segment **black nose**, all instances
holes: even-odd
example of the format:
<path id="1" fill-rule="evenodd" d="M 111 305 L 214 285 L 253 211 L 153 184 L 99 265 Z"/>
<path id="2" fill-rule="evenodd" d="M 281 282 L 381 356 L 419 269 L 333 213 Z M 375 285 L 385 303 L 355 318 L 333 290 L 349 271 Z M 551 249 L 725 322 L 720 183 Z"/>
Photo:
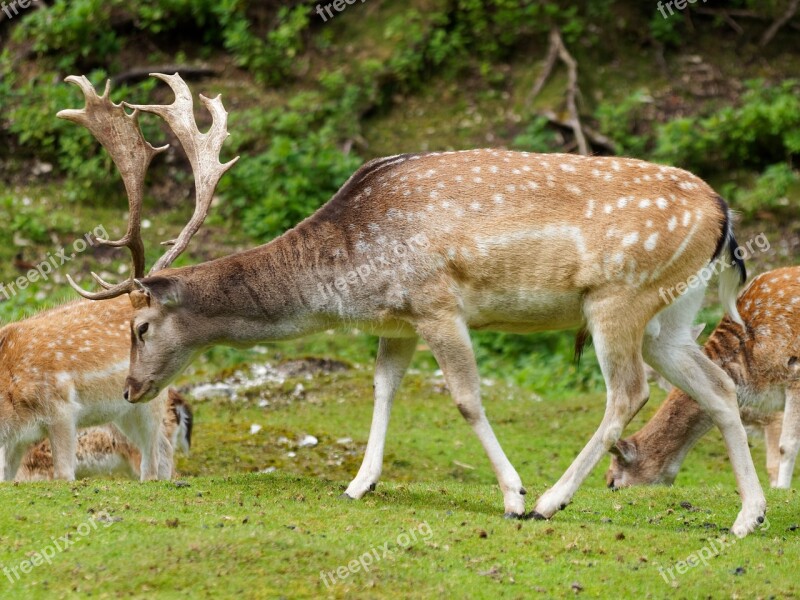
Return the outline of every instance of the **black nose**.
<path id="1" fill-rule="evenodd" d="M 123 394 L 123 399 L 127 401 L 129 398 L 129 389 L 126 388 Z"/>

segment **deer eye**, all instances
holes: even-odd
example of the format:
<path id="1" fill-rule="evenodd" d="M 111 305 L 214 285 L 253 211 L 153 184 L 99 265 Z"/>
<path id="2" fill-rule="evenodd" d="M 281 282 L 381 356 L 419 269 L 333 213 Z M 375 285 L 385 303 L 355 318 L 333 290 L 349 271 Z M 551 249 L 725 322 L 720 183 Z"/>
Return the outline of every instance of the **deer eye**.
<path id="1" fill-rule="evenodd" d="M 137 334 L 139 338 L 139 339 L 143 341 L 143 337 L 148 330 L 149 328 L 149 323 L 146 322 L 141 324 L 137 327 Z"/>

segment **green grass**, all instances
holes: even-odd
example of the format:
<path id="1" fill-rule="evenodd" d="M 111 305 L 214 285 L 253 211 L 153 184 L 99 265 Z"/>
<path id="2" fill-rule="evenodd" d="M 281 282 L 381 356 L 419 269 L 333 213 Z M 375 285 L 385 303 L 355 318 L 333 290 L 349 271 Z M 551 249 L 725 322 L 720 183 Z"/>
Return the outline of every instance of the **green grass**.
<path id="1" fill-rule="evenodd" d="M 792 566 L 798 559 L 797 500 L 795 491 L 768 491 L 770 528 L 735 543 L 667 585 L 659 571 L 710 545 L 733 521 L 739 508 L 734 482 L 718 433 L 710 436 L 690 455 L 675 488 L 642 488 L 611 492 L 604 487 L 602 464 L 591 476 L 568 508 L 549 522 L 513 522 L 502 519 L 502 498 L 482 449 L 432 372 L 423 368 L 408 377 L 394 406 L 382 484 L 363 501 L 342 501 L 339 496 L 360 463 L 371 419 L 370 368 L 355 369 L 266 387 L 237 401 L 214 399 L 194 402 L 196 425 L 192 455 L 179 461 L 183 484 L 95 480 L 77 482 L 0 486 L 0 564 L 15 567 L 69 532 L 75 544 L 13 583 L 0 574 L 0 598 L 158 598 L 390 597 L 636 597 L 790 597 L 800 592 Z M 501 441 L 529 491 L 529 504 L 557 479 L 600 421 L 604 395 L 546 399 L 500 383 L 484 387 L 486 409 Z M 376 548 L 381 558 L 366 570 L 346 572 L 348 564 Z M 82 537 L 77 528 L 103 510 L 111 515 Z M 294 442 L 309 433 L 320 439 L 316 448 L 298 448 Z M 348 576 L 326 586 L 319 574 L 339 569 Z M 754 441 L 754 457 L 763 475 L 763 443 Z M 637 428 L 657 406 L 653 401 L 630 428 Z M 300 398 L 292 394 L 298 382 L 306 389 Z M 207 375 L 201 361 L 192 378 Z M 256 435 L 249 432 L 253 423 L 264 426 Z"/>

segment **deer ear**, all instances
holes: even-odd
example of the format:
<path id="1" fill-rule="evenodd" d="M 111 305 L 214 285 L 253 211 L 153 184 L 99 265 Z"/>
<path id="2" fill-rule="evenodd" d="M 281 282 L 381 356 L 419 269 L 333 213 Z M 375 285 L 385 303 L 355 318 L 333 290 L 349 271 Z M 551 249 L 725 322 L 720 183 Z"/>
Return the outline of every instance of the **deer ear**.
<path id="1" fill-rule="evenodd" d="M 624 439 L 620 439 L 610 448 L 609 452 L 615 456 L 624 464 L 630 464 L 636 459 L 636 448 L 634 444 Z"/>
<path id="2" fill-rule="evenodd" d="M 182 302 L 183 292 L 183 287 L 179 280 L 173 278 L 157 276 L 153 276 L 142 279 L 136 279 L 135 282 L 140 292 L 146 295 L 148 299 L 147 302 L 149 306 L 153 300 L 162 306 L 167 307 L 179 306 Z"/>
<path id="3" fill-rule="evenodd" d="M 696 325 L 691 328 L 691 332 L 694 339 L 697 340 L 704 330 L 706 326 L 705 322 L 700 324 Z"/>

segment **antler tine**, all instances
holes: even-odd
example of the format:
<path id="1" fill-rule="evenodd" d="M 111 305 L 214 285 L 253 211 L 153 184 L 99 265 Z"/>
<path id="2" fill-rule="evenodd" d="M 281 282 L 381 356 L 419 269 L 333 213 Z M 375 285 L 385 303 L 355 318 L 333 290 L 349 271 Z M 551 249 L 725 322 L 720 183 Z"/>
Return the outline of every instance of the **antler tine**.
<path id="1" fill-rule="evenodd" d="M 135 109 L 156 114 L 164 119 L 180 141 L 190 162 L 194 175 L 196 192 L 195 209 L 192 217 L 170 248 L 153 266 L 151 273 L 167 268 L 186 248 L 194 235 L 199 229 L 207 216 L 215 189 L 222 175 L 236 163 L 238 156 L 225 164 L 220 163 L 219 156 L 222 145 L 229 134 L 227 130 L 227 113 L 219 96 L 210 99 L 200 94 L 200 99 L 213 118 L 212 125 L 208 132 L 202 133 L 198 130 L 193 111 L 194 105 L 192 95 L 187 85 L 178 73 L 171 75 L 152 73 L 151 75 L 167 83 L 175 94 L 174 103 L 167 105 L 127 105 Z"/>
<path id="2" fill-rule="evenodd" d="M 145 140 L 139 127 L 137 110 L 128 115 L 122 104 L 115 104 L 109 99 L 111 81 L 107 81 L 103 95 L 98 96 L 94 87 L 85 76 L 68 76 L 65 81 L 74 84 L 82 90 L 85 98 L 85 108 L 64 110 L 57 112 L 58 117 L 77 123 L 86 127 L 108 152 L 116 166 L 124 182 L 129 204 L 129 220 L 126 233 L 120 240 L 97 240 L 104 245 L 114 247 L 128 247 L 131 253 L 133 266 L 130 279 L 118 285 L 110 285 L 92 272 L 94 278 L 105 290 L 97 293 L 87 292 L 81 288 L 68 276 L 69 283 L 81 295 L 90 299 L 105 299 L 115 297 L 136 289 L 133 278 L 144 276 L 145 264 L 144 247 L 141 236 L 141 212 L 145 175 L 153 157 L 169 146 L 155 148 Z"/>

